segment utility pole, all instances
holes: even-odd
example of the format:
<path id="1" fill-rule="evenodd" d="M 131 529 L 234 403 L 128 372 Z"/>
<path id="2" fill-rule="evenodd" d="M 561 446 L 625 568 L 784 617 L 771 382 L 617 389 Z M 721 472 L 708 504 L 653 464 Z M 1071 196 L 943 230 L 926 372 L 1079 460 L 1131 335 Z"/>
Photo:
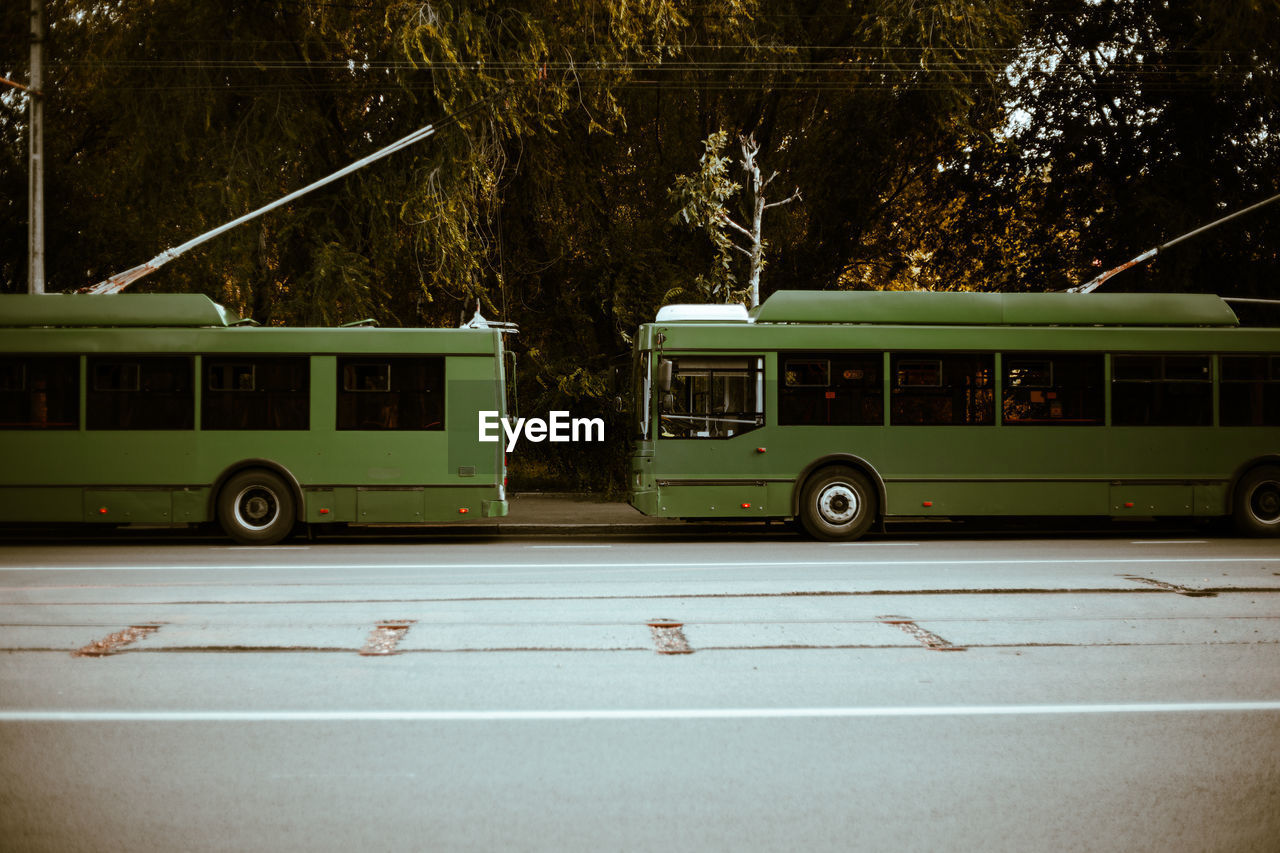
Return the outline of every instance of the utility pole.
<path id="1" fill-rule="evenodd" d="M 29 279 L 29 294 L 43 294 L 45 290 L 43 139 L 42 51 L 44 36 L 44 0 L 31 0 L 30 13 L 30 76 L 28 97 L 29 111 L 29 244 L 28 261 Z"/>

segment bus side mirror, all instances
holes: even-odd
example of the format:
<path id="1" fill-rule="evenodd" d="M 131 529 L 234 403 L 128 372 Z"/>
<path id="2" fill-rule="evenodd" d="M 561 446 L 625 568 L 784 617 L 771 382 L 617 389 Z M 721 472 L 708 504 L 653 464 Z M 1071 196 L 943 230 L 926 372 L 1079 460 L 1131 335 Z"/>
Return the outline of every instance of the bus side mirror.
<path id="1" fill-rule="evenodd" d="M 663 359 L 659 362 L 658 377 L 658 385 L 660 390 L 664 392 L 671 391 L 673 379 L 673 372 L 674 366 L 672 361 L 668 359 Z"/>

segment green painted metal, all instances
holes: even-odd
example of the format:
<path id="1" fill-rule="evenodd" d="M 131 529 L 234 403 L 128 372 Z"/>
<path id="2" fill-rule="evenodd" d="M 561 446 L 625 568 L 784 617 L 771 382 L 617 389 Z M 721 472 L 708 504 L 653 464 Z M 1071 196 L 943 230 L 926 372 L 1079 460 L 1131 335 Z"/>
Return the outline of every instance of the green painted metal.
<path id="1" fill-rule="evenodd" d="M 960 292 L 818 291 L 778 291 L 750 314 L 757 323 L 803 323 L 820 324 L 843 323 L 916 325 L 1151 326 L 1238 326 L 1237 316 L 1219 296 L 1200 294 L 1091 294 L 1086 298 L 1071 293 L 1011 294 Z"/>
<path id="2" fill-rule="evenodd" d="M 1280 329 L 1239 327 L 1229 308 L 1216 297 L 1077 294 L 802 294 L 777 294 L 756 312 L 754 323 L 644 324 L 637 335 L 637 353 L 657 378 L 659 361 L 683 356 L 752 355 L 764 358 L 765 426 L 728 438 L 674 438 L 655 428 L 648 440 L 635 441 L 630 473 L 631 504 L 648 515 L 693 518 L 794 517 L 806 475 L 835 463 L 863 470 L 870 480 L 883 482 L 879 511 L 887 517 L 1010 515 L 1015 516 L 1215 516 L 1230 513 L 1235 479 L 1250 465 L 1280 458 L 1280 427 L 1009 425 L 889 426 L 892 383 L 882 383 L 884 423 L 865 426 L 779 426 L 777 386 L 785 353 L 865 352 L 883 355 L 886 373 L 889 353 L 944 352 L 993 353 L 997 365 L 1011 355 L 1033 353 L 1104 353 L 1107 424 L 1111 416 L 1110 355 L 1127 353 L 1280 354 Z M 658 391 L 650 399 L 649 420 L 658 423 Z M 1215 402 L 1219 388 L 1219 359 L 1213 358 Z M 997 366 L 994 399 L 1001 400 L 1002 373 Z"/>
<path id="3" fill-rule="evenodd" d="M 226 327 L 241 321 L 235 314 L 201 294 L 127 294 L 105 295 L 65 294 L 0 294 L 0 327 L 101 327 L 105 328 L 156 327 Z"/>
<path id="4" fill-rule="evenodd" d="M 177 523 L 213 520 L 218 486 L 230 473 L 248 466 L 275 469 L 298 486 L 299 519 L 319 523 L 473 522 L 506 514 L 502 444 L 478 442 L 477 409 L 505 410 L 502 334 L 494 329 L 263 328 L 228 325 L 235 319 L 205 298 L 149 295 L 80 296 L 0 297 L 0 312 L 9 311 L 0 338 L 0 356 L 67 354 L 191 355 L 194 371 L 204 356 L 293 354 L 310 357 L 309 430 L 200 430 L 201 382 L 197 381 L 195 428 L 183 430 L 112 431 L 86 429 L 86 358 L 80 358 L 80 428 L 63 430 L 0 429 L 0 522 L 73 521 Z M 446 376 L 444 429 L 425 431 L 337 430 L 338 355 L 443 355 Z M 32 299 L 74 305 L 89 303 L 136 306 L 118 327 L 101 327 L 78 316 L 54 322 L 27 308 Z M 202 303 L 215 307 L 228 324 L 214 323 Z"/>

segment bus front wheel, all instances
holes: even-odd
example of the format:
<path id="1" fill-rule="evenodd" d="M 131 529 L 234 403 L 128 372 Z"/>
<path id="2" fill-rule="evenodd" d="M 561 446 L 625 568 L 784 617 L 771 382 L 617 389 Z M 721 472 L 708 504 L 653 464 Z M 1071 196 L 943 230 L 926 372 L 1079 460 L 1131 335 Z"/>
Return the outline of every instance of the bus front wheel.
<path id="1" fill-rule="evenodd" d="M 860 538 L 869 528 L 877 515 L 877 500 L 876 493 L 867 478 L 851 468 L 841 466 L 822 469 L 806 483 L 802 495 L 800 510 L 801 522 L 810 535 L 817 539 L 827 541 L 848 541 Z"/>
<path id="2" fill-rule="evenodd" d="M 1238 483 L 1234 503 L 1234 516 L 1237 529 L 1243 534 L 1253 536 L 1280 536 L 1280 466 L 1264 465 L 1247 472 Z"/>
<path id="3" fill-rule="evenodd" d="M 238 473 L 230 478 L 219 493 L 217 512 L 220 524 L 229 537 L 241 544 L 270 545 L 280 541 L 293 530 L 295 515 L 294 498 L 287 484 L 276 474 L 261 470 L 250 470 Z"/>

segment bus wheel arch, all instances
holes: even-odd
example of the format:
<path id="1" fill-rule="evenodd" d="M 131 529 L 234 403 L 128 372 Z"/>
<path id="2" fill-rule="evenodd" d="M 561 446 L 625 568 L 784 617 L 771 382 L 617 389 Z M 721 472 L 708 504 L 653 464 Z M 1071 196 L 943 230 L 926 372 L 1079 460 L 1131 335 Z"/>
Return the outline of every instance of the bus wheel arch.
<path id="1" fill-rule="evenodd" d="M 264 460 L 248 460 L 226 470 L 218 479 L 212 491 L 213 515 L 230 538 L 242 544 L 274 544 L 287 536 L 300 519 L 303 507 L 300 485 L 287 470 Z"/>
<path id="2" fill-rule="evenodd" d="M 833 454 L 816 460 L 807 465 L 796 479 L 792 494 L 792 516 L 798 516 L 804 488 L 809 478 L 822 469 L 831 466 L 843 466 L 852 468 L 870 481 L 875 490 L 878 506 L 882 508 L 886 505 L 887 496 L 883 479 L 872 465 L 864 459 L 852 454 Z"/>
<path id="3" fill-rule="evenodd" d="M 861 537 L 877 519 L 884 504 L 884 483 L 872 466 L 855 457 L 837 456 L 820 460 L 812 465 L 799 477 L 793 495 L 793 511 L 807 532 L 815 538 L 827 541 L 852 540 Z"/>
<path id="4" fill-rule="evenodd" d="M 1251 536 L 1280 536 L 1280 460 L 1271 456 L 1250 462 L 1237 477 L 1232 492 L 1232 514 L 1235 527 L 1240 534 Z"/>

